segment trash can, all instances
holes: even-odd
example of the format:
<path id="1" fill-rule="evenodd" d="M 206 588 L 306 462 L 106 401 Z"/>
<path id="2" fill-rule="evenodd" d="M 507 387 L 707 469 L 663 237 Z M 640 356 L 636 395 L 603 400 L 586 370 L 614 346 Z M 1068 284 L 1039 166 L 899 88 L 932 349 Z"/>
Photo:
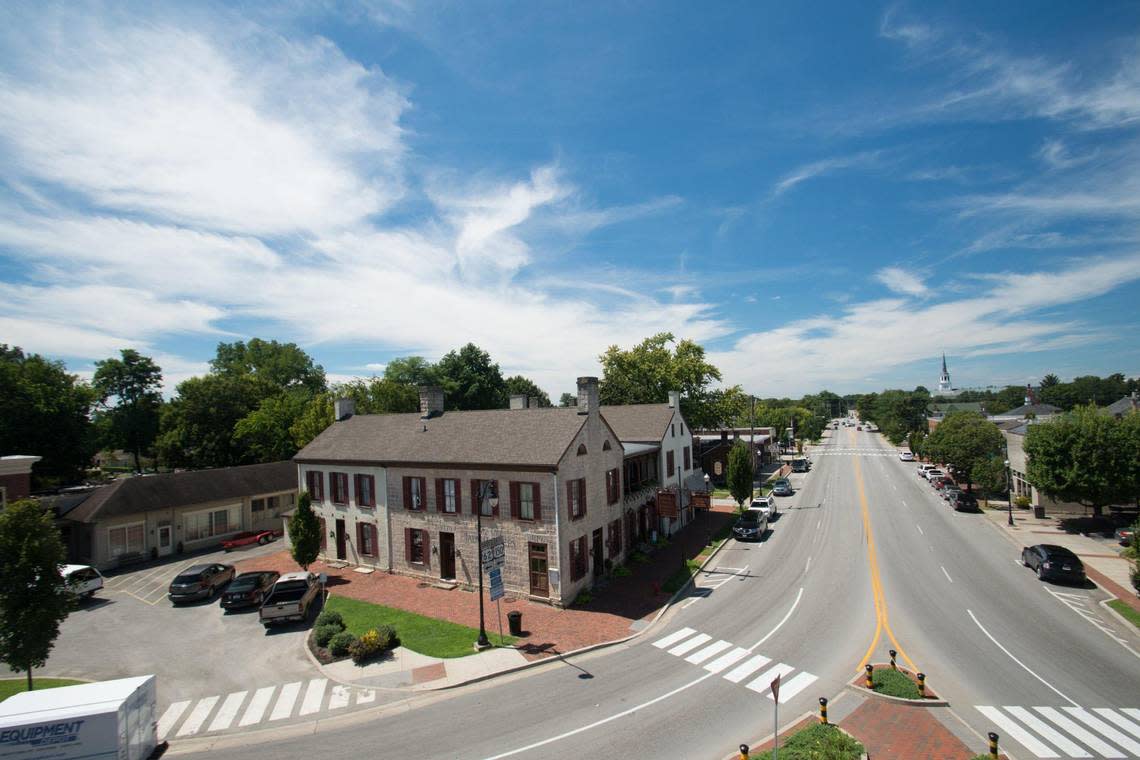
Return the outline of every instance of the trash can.
<path id="1" fill-rule="evenodd" d="M 522 613 L 518 611 L 512 611 L 507 614 L 510 634 L 513 636 L 523 636 L 522 621 Z"/>
<path id="2" fill-rule="evenodd" d="M 1036 505 L 1033 507 L 1034 515 L 1035 519 L 1044 519 L 1046 516 L 1046 511 L 1044 506 L 1040 505 Z"/>

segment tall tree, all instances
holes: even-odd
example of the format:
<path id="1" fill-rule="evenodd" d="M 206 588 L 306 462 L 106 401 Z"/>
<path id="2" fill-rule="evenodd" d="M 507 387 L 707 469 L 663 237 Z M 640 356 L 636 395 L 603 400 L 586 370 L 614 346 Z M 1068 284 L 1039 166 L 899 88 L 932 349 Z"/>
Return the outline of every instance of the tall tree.
<path id="1" fill-rule="evenodd" d="M 157 438 L 162 400 L 160 392 L 162 381 L 161 368 L 149 357 L 142 355 L 133 349 L 122 349 L 120 359 L 112 358 L 97 362 L 92 384 L 106 413 L 105 439 L 101 443 L 110 448 L 122 448 L 132 453 L 136 472 L 142 472 L 141 456 L 144 451 L 149 451 Z"/>
<path id="2" fill-rule="evenodd" d="M 1060 381 L 1059 377 L 1052 373 L 1048 373 L 1040 381 L 1041 390 L 1058 385 Z"/>
<path id="3" fill-rule="evenodd" d="M 506 386 L 498 364 L 492 362 L 488 353 L 471 342 L 459 349 L 451 351 L 442 357 L 436 366 L 442 384 L 445 390 L 447 408 L 456 410 L 500 409 L 506 407 L 508 402 Z"/>
<path id="4" fill-rule="evenodd" d="M 999 456 L 995 456 L 976 463 L 971 472 L 971 479 L 982 488 L 984 501 L 988 502 L 988 496 L 1009 489 L 1008 472 L 1003 459 Z"/>
<path id="5" fill-rule="evenodd" d="M 20 348 L 0 344 L 0 453 L 37 455 L 44 459 L 36 465 L 33 476 L 38 485 L 70 479 L 80 475 L 89 464 L 95 449 L 90 418 L 90 412 L 95 399 L 94 391 L 74 375 L 67 373 L 62 362 L 49 360 L 37 354 L 25 355 Z"/>
<path id="6" fill-rule="evenodd" d="M 291 557 L 306 571 L 319 555 L 321 542 L 321 532 L 320 521 L 311 508 L 311 497 L 307 491 L 300 494 L 297 506 L 288 523 Z"/>
<path id="7" fill-rule="evenodd" d="M 442 381 L 436 366 L 420 356 L 409 356 L 392 359 L 385 367 L 384 379 L 397 383 L 414 387 L 426 385 L 441 385 Z"/>
<path id="8" fill-rule="evenodd" d="M 32 669 L 44 665 L 59 633 L 60 626 L 73 606 L 72 596 L 68 593 L 60 569 L 65 560 L 65 551 L 51 516 L 33 500 L 18 500 L 9 504 L 0 514 L 0 602 L 0 660 L 16 671 L 26 671 L 28 691 L 33 689 Z"/>
<path id="9" fill-rule="evenodd" d="M 560 396 L 559 402 L 559 406 L 563 408 L 575 407 L 577 404 L 577 398 L 576 394 L 565 392 Z"/>
<path id="10" fill-rule="evenodd" d="M 669 391 L 680 391 L 682 413 L 692 429 L 710 428 L 719 422 L 711 394 L 710 384 L 722 379 L 720 371 L 705 359 L 705 348 L 690 340 L 677 341 L 672 333 L 665 332 L 651 336 L 630 350 L 624 350 L 613 344 L 600 356 L 603 372 L 599 391 L 602 404 L 630 404 L 661 403 L 667 400 Z"/>
<path id="11" fill-rule="evenodd" d="M 738 502 L 738 508 L 742 508 L 745 500 L 752 498 L 754 477 L 754 457 L 748 444 L 738 440 L 729 450 L 726 479 L 730 494 Z"/>
<path id="12" fill-rule="evenodd" d="M 261 463 L 274 462 L 292 458 L 298 449 L 291 429 L 299 421 L 312 399 L 307 389 L 301 387 L 284 391 L 261 401 L 258 407 L 237 421 L 234 426 L 234 439 L 238 446 L 244 450 L 246 459 Z M 326 394 L 317 394 L 320 398 Z"/>
<path id="13" fill-rule="evenodd" d="M 1119 420 L 1100 411 L 1091 405 L 1078 407 L 1069 413 L 1029 426 L 1023 448 L 1028 458 L 1027 477 L 1032 485 L 1052 498 L 1079 503 L 1092 508 L 1095 515 L 1100 516 L 1104 506 L 1115 503 L 1133 503 L 1140 491 L 1140 421 L 1136 413 Z"/>
<path id="14" fill-rule="evenodd" d="M 334 386 L 328 393 L 320 394 L 309 400 L 289 431 L 296 449 L 303 448 L 333 422 L 335 400 L 339 398 L 351 398 L 355 403 L 355 414 L 375 414 L 415 412 L 419 410 L 419 397 L 415 388 L 384 378 L 373 378 L 368 381 L 356 380 Z"/>
<path id="15" fill-rule="evenodd" d="M 239 421 L 257 409 L 263 400 L 271 394 L 272 388 L 251 376 L 208 375 L 190 378 L 178 384 L 174 398 L 164 407 L 160 423 L 161 432 L 156 445 L 163 460 L 171 466 L 196 468 L 221 467 L 253 463 L 257 459 L 235 437 L 235 428 Z"/>
<path id="16" fill-rule="evenodd" d="M 250 376 L 262 381 L 268 386 L 282 390 L 300 386 L 312 393 L 322 392 L 326 389 L 325 373 L 321 366 L 314 363 L 311 357 L 294 343 L 280 343 L 275 340 L 267 341 L 253 337 L 249 342 L 219 343 L 216 350 L 216 357 L 210 362 L 213 374 L 238 377 Z"/>
<path id="17" fill-rule="evenodd" d="M 527 395 L 531 400 L 531 404 L 540 407 L 551 407 L 552 405 L 549 395 L 528 378 L 521 375 L 516 375 L 506 379 L 505 382 L 508 395 Z"/>
<path id="18" fill-rule="evenodd" d="M 1000 430 L 982 415 L 975 412 L 953 412 L 944 418 L 925 440 L 924 451 L 936 461 L 941 461 L 953 466 L 958 475 L 966 478 L 968 491 L 972 489 L 975 470 L 991 459 L 1004 456 L 1005 442 Z"/>

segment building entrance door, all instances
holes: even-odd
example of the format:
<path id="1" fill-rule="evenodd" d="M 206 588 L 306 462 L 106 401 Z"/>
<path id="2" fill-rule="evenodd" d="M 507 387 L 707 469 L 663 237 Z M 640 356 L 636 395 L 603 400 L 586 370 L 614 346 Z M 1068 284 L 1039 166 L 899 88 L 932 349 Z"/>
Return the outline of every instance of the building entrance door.
<path id="1" fill-rule="evenodd" d="M 172 525 L 163 525 L 157 527 L 157 551 L 159 556 L 166 556 L 171 554 L 173 549 L 172 534 Z"/>
<path id="2" fill-rule="evenodd" d="M 455 579 L 455 542 L 453 533 L 445 532 L 441 532 L 439 549 L 440 557 L 440 579 L 451 580 Z"/>
<path id="3" fill-rule="evenodd" d="M 529 552 L 530 593 L 534 596 L 547 597 L 549 593 L 547 544 L 529 543 Z"/>
<path id="4" fill-rule="evenodd" d="M 603 535 L 603 529 L 599 528 L 593 532 L 593 545 L 592 549 L 593 559 L 593 571 L 595 579 L 600 579 L 604 573 L 604 558 Z"/>
<path id="5" fill-rule="evenodd" d="M 342 560 L 346 559 L 346 528 L 344 519 L 337 518 L 336 523 L 336 556 L 338 560 Z"/>

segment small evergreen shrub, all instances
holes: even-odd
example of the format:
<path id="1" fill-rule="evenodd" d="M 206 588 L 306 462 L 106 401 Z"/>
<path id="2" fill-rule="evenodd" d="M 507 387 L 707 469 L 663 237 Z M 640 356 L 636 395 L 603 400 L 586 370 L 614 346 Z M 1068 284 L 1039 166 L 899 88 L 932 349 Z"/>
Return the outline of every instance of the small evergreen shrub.
<path id="1" fill-rule="evenodd" d="M 342 631 L 332 636 L 328 643 L 331 654 L 338 657 L 342 657 L 350 654 L 350 648 L 357 642 L 357 637 L 353 634 L 347 631 Z"/>
<path id="2" fill-rule="evenodd" d="M 333 637 L 341 632 L 341 627 L 333 624 L 317 625 L 313 634 L 315 643 L 319 647 L 327 647 L 330 641 Z"/>
<path id="3" fill-rule="evenodd" d="M 336 625 L 339 632 L 345 630 L 345 625 L 341 614 L 334 610 L 324 610 L 317 617 L 315 623 L 316 628 L 329 625 Z"/>

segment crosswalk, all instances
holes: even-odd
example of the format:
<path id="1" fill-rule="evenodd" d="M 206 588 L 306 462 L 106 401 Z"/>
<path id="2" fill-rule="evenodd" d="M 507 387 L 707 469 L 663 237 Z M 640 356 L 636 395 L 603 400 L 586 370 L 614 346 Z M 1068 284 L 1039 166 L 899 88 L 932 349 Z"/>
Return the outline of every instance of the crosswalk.
<path id="1" fill-rule="evenodd" d="M 896 450 L 872 448 L 837 448 L 829 447 L 825 449 L 816 449 L 811 451 L 811 457 L 822 456 L 874 456 L 895 457 L 899 456 Z"/>
<path id="2" fill-rule="evenodd" d="M 264 722 L 280 721 L 295 716 L 307 716 L 321 712 L 348 708 L 352 705 L 363 706 L 376 702 L 376 690 L 334 684 L 330 690 L 327 678 L 314 678 L 306 682 L 300 681 L 279 685 L 262 687 L 252 692 L 245 690 L 223 695 L 215 695 L 195 700 L 180 700 L 169 705 L 160 718 L 157 727 L 159 740 L 191 737 L 196 735 L 252 726 Z"/>
<path id="3" fill-rule="evenodd" d="M 1040 706 L 1036 707 L 975 705 L 976 709 L 993 724 L 999 734 L 1013 739 L 1039 758 L 1140 758 L 1140 709 L 1132 708 L 1113 709 L 1109 708 L 1056 707 Z"/>
<path id="4" fill-rule="evenodd" d="M 779 693 L 780 705 L 788 702 L 817 680 L 817 676 L 802 670 L 792 678 L 785 680 L 787 676 L 798 670 L 795 666 L 780 662 L 774 662 L 768 657 L 737 646 L 726 640 L 715 640 L 709 635 L 686 626 L 653 642 L 653 646 L 694 665 L 702 666 L 705 671 L 721 675 L 726 680 L 735 684 L 743 684 L 745 688 L 773 699 L 768 685 L 779 675 L 782 682 Z"/>

